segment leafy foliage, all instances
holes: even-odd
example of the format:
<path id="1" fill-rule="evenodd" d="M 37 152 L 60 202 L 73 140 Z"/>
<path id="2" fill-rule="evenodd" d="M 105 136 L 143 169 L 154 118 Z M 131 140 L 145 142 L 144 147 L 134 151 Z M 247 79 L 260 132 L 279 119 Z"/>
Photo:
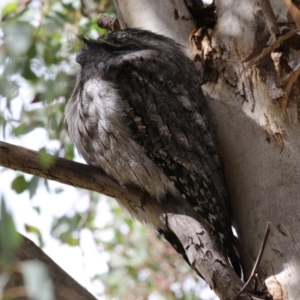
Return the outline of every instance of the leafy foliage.
<path id="1" fill-rule="evenodd" d="M 8 211 L 3 196 L 0 203 L 1 204 L 0 217 L 1 217 L 0 222 L 0 265 L 7 265 L 11 263 L 11 254 L 18 246 L 20 242 L 19 240 L 19 236 L 16 232 L 15 226 L 13 220 L 11 213 Z"/>
<path id="2" fill-rule="evenodd" d="M 103 12 L 115 14 L 111 0 L 82 0 L 57 0 L 39 1 L 35 0 L 23 0 L 21 1 L 5 1 L 0 4 L 0 120 L 1 132 L 4 138 L 22 144 L 22 139 L 35 131 L 41 132 L 41 145 L 39 149 L 41 165 L 48 168 L 53 162 L 47 153 L 51 153 L 69 159 L 75 159 L 75 152 L 67 137 L 64 121 L 64 107 L 73 87 L 76 73 L 75 54 L 79 47 L 77 35 L 98 36 L 106 32 L 96 26 L 98 14 Z M 105 294 L 108 299 L 157 299 L 195 299 L 203 283 L 200 284 L 188 267 L 174 250 L 154 232 L 126 216 L 113 200 L 109 201 L 111 205 L 111 220 L 102 227 L 96 225 L 96 213 L 101 197 L 94 193 L 86 192 L 89 196 L 89 205 L 86 212 L 74 210 L 53 220 L 51 235 L 62 243 L 77 247 L 80 246 L 80 232 L 87 229 L 92 233 L 95 244 L 110 255 L 108 262 L 109 272 L 95 276 L 91 281 L 101 281 L 105 287 Z M 1 203 L 0 244 L 8 246 L 0 249 L 1 263 L 8 262 L 6 253 L 19 244 L 13 233 L 14 227 L 11 217 L 6 208 L 4 199 Z M 45 188 L 51 192 L 46 181 L 36 177 L 16 173 L 10 188 L 18 194 L 29 192 L 29 198 L 33 199 L 37 191 Z M 26 231 L 36 235 L 41 246 L 44 244 L 44 238 L 37 227 L 27 224 Z M 33 269 L 39 267 L 33 264 L 24 271 L 29 279 Z M 54 189 L 53 197 L 62 192 L 63 187 Z M 40 210 L 39 204 L 33 207 L 39 214 Z M 110 239 L 104 238 L 106 232 L 110 232 Z M 194 289 L 183 287 L 193 285 Z"/>

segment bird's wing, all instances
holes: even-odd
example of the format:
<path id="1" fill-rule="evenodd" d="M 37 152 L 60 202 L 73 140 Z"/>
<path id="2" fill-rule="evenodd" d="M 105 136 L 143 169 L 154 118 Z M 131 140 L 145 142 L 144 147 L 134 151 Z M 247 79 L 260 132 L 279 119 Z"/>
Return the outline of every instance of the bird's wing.
<path id="1" fill-rule="evenodd" d="M 143 50 L 130 53 L 125 53 L 117 58 L 107 72 L 108 76 L 114 76 L 114 81 L 118 83 L 117 88 L 121 98 L 123 99 L 127 116 L 125 121 L 130 128 L 135 139 L 145 150 L 148 156 L 163 169 L 164 173 L 172 180 L 177 188 L 186 198 L 200 215 L 205 215 L 214 229 L 223 232 L 230 228 L 226 205 L 226 195 L 219 157 L 212 129 L 207 119 L 209 115 L 206 101 L 197 78 L 197 74 L 191 62 L 183 55 L 176 60 L 167 57 L 166 54 L 151 50 Z"/>

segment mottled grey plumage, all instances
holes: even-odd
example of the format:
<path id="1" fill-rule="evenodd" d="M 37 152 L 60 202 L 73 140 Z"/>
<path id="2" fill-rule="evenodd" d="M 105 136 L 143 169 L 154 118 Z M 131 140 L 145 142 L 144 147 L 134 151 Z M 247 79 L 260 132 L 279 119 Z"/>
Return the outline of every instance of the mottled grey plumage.
<path id="1" fill-rule="evenodd" d="M 193 64 L 183 53 L 179 45 L 168 38 L 146 31 L 134 29 L 129 29 L 111 33 L 97 40 L 84 40 L 85 47 L 77 56 L 77 61 L 81 67 L 76 86 L 66 109 L 66 120 L 70 137 L 81 154 L 89 164 L 99 167 L 123 186 L 134 185 L 149 193 L 159 201 L 167 194 L 171 194 L 177 199 L 183 199 L 189 203 L 201 218 L 207 222 L 213 239 L 221 253 L 233 262 L 237 260 L 231 244 L 232 234 L 226 204 L 226 196 L 219 157 L 210 123 L 207 103 L 200 86 L 196 70 Z M 148 212 L 140 213 L 125 203 L 121 203 L 134 217 L 154 227 L 175 244 L 174 236 L 168 233 L 163 220 L 155 219 Z"/>

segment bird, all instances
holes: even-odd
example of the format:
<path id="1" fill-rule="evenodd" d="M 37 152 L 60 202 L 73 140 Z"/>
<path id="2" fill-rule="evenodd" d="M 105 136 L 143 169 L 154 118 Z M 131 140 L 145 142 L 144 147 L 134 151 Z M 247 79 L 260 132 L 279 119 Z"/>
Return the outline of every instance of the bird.
<path id="1" fill-rule="evenodd" d="M 65 109 L 65 119 L 70 139 L 75 145 L 79 153 L 90 165 L 100 168 L 123 187 L 134 186 L 141 190 L 140 208 L 134 208 L 123 200 L 119 202 L 133 217 L 153 227 L 169 241 L 178 252 L 186 258 L 183 248 L 176 236 L 169 230 L 163 220 L 155 217 L 147 212 L 143 195 L 148 194 L 161 204 L 166 195 L 170 195 L 182 205 L 189 205 L 193 211 L 207 226 L 212 239 L 219 251 L 231 264 L 240 276 L 240 266 L 238 257 L 233 247 L 233 236 L 227 204 L 227 194 L 220 156 L 215 133 L 216 127 L 206 98 L 202 90 L 198 72 L 192 61 L 186 55 L 182 47 L 170 38 L 143 29 L 124 29 L 109 33 L 97 39 L 81 38 L 83 46 L 75 59 L 80 66 L 75 87 Z"/>

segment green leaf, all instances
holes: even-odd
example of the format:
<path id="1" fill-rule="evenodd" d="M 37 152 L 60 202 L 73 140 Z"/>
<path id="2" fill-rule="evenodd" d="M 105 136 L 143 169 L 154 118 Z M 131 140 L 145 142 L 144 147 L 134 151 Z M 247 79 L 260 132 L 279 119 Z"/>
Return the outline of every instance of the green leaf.
<path id="1" fill-rule="evenodd" d="M 73 144 L 72 144 L 68 142 L 67 141 L 64 145 L 65 154 L 65 158 L 68 159 L 73 160 L 75 155 L 74 150 L 74 148 Z"/>
<path id="2" fill-rule="evenodd" d="M 26 125 L 22 124 L 18 126 L 13 129 L 13 133 L 16 137 L 27 134 L 28 133 L 39 127 L 42 127 L 42 123 L 35 123 L 37 122 Z"/>
<path id="3" fill-rule="evenodd" d="M 29 182 L 28 184 L 29 196 L 31 200 L 32 198 L 35 194 L 37 190 L 39 181 L 39 177 L 35 176 L 34 175 L 30 181 Z"/>
<path id="4" fill-rule="evenodd" d="M 30 65 L 30 61 L 28 60 L 26 60 L 22 71 L 21 74 L 25 79 L 30 80 L 36 80 L 38 78 L 32 70 Z"/>
<path id="5" fill-rule="evenodd" d="M 36 206 L 32 206 L 33 210 L 34 209 L 39 215 L 41 211 L 40 208 L 41 207 Z"/>
<path id="6" fill-rule="evenodd" d="M 78 246 L 79 244 L 79 238 L 73 236 L 68 233 L 64 233 L 59 236 L 60 241 L 67 244 L 71 246 Z"/>
<path id="7" fill-rule="evenodd" d="M 21 263 L 20 269 L 23 275 L 24 281 L 29 298 L 43 300 L 54 300 L 54 290 L 52 282 L 47 269 L 45 265 L 41 262 L 37 260 L 28 260 Z"/>
<path id="8" fill-rule="evenodd" d="M 37 54 L 36 44 L 34 42 L 30 47 L 28 51 L 27 52 L 27 58 L 29 59 L 36 58 Z"/>
<path id="9" fill-rule="evenodd" d="M 39 241 L 39 245 L 40 247 L 44 247 L 44 243 L 43 240 L 41 233 L 39 229 L 33 226 L 26 224 L 25 223 L 25 228 L 26 232 L 30 233 L 34 233 L 37 237 Z"/>
<path id="10" fill-rule="evenodd" d="M 33 28 L 29 23 L 23 22 L 9 22 L 4 24 L 4 39 L 5 43 L 8 47 L 9 51 L 9 53 L 15 56 L 18 56 L 26 53 L 30 47 L 32 43 L 33 35 Z"/>
<path id="11" fill-rule="evenodd" d="M 39 154 L 38 158 L 40 163 L 44 168 L 48 168 L 52 166 L 55 162 L 56 161 L 56 157 L 53 155 L 49 154 L 45 148 L 43 148 L 39 150 Z"/>
<path id="12" fill-rule="evenodd" d="M 57 238 L 64 243 L 66 243 L 72 246 L 76 246 L 79 244 L 78 231 L 78 225 L 80 221 L 82 216 L 79 214 L 75 214 L 75 215 L 70 217 L 66 216 L 60 218 L 55 220 L 52 225 L 52 229 L 51 232 L 53 236 Z"/>
<path id="13" fill-rule="evenodd" d="M 59 194 L 63 192 L 65 190 L 62 188 L 55 188 L 54 191 L 55 194 Z"/>
<path id="14" fill-rule="evenodd" d="M 11 13 L 15 12 L 17 10 L 18 6 L 17 2 L 11 2 L 9 3 L 5 6 L 4 7 L 2 10 L 2 13 L 4 17 L 5 17 Z"/>
<path id="15" fill-rule="evenodd" d="M 23 193 L 28 187 L 28 183 L 25 179 L 24 175 L 18 175 L 12 182 L 11 186 L 13 190 L 15 190 L 16 193 L 19 194 Z"/>
<path id="16" fill-rule="evenodd" d="M 4 266 L 9 264 L 12 263 L 13 259 L 12 254 L 20 244 L 20 236 L 17 232 L 14 223 L 13 218 L 11 214 L 7 209 L 6 207 L 4 198 L 2 197 L 1 201 L 0 230 L 0 265 Z"/>

